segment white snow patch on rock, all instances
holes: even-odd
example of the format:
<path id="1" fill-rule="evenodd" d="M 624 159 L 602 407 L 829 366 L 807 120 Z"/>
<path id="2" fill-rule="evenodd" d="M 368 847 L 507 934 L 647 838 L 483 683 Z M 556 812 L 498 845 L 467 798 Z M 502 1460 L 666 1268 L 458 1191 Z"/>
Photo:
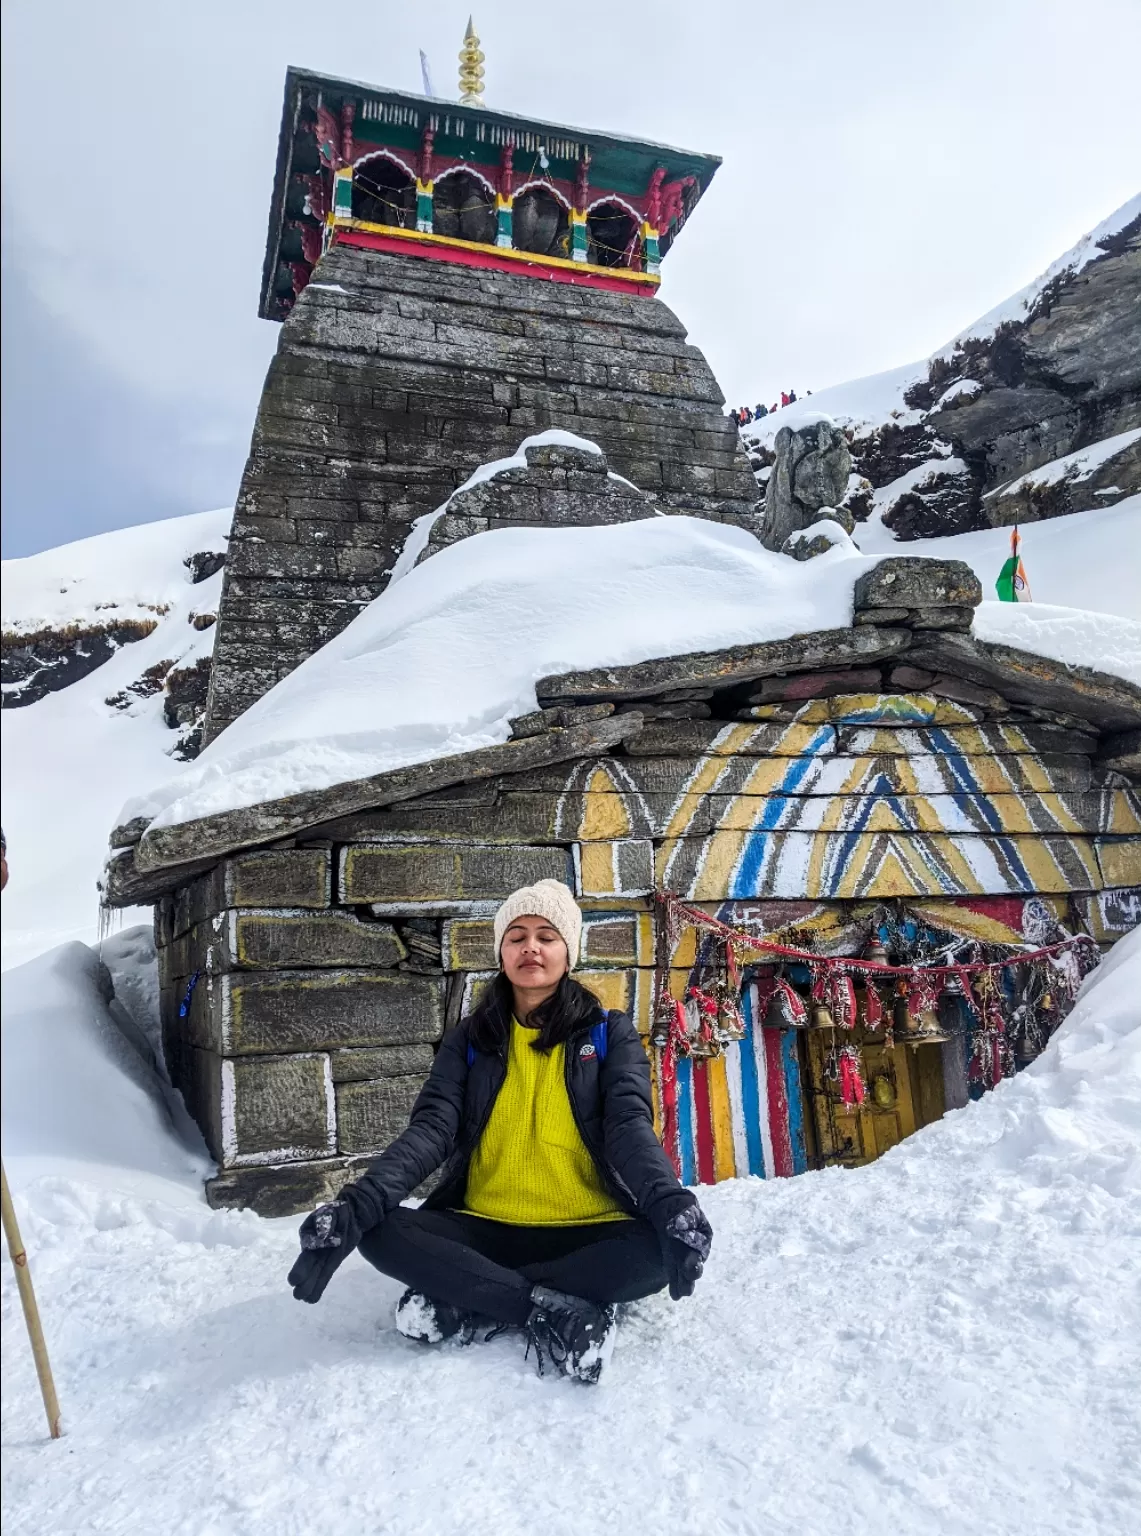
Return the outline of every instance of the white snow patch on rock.
<path id="1" fill-rule="evenodd" d="M 881 515 L 887 511 L 907 492 L 920 492 L 937 477 L 963 475 L 968 473 L 966 463 L 952 454 L 948 444 L 947 456 L 928 460 L 908 471 L 889 484 L 873 491 L 873 509 Z M 907 541 L 905 548 L 909 549 L 916 541 Z"/>
<path id="2" fill-rule="evenodd" d="M 1029 485 L 1044 486 L 1067 480 L 1075 482 L 1090 478 L 1104 463 L 1117 456 L 1141 439 L 1141 427 L 1105 439 L 1038 467 L 988 493 L 989 496 L 1006 496 L 1016 493 Z"/>
<path id="3" fill-rule="evenodd" d="M 432 528 L 439 517 L 445 513 L 456 496 L 509 470 L 527 468 L 526 451 L 528 447 L 559 446 L 573 448 L 599 455 L 603 452 L 597 444 L 563 429 L 548 429 L 524 439 L 514 454 L 482 464 L 437 509 L 414 520 L 411 531 L 391 572 L 390 583 L 400 580 L 412 570 L 429 540 Z M 623 479 L 612 473 L 610 478 Z"/>

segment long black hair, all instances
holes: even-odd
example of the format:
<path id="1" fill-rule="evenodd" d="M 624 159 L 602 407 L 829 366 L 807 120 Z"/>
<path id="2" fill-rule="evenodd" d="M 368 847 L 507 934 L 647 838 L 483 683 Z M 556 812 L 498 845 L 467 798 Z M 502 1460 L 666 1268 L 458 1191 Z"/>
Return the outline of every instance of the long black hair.
<path id="1" fill-rule="evenodd" d="M 590 991 L 568 974 L 563 977 L 553 995 L 535 1009 L 521 1022 L 540 1031 L 531 1048 L 547 1053 L 593 1023 L 601 1009 L 600 1000 Z M 513 988 L 505 974 L 501 971 L 486 989 L 470 1017 L 469 1039 L 476 1050 L 490 1054 L 504 1054 L 515 1009 Z"/>

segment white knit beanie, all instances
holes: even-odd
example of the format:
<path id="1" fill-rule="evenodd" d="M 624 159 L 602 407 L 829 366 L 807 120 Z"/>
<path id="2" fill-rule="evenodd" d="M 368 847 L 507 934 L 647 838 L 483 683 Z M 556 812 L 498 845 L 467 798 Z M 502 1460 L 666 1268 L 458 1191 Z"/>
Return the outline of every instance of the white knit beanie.
<path id="1" fill-rule="evenodd" d="M 500 962 L 501 945 L 507 929 L 518 918 L 528 916 L 543 918 L 555 928 L 566 943 L 570 971 L 574 969 L 579 962 L 582 921 L 582 913 L 566 884 L 553 879 L 543 879 L 532 885 L 519 888 L 502 903 L 494 918 L 494 941 L 496 961 Z"/>

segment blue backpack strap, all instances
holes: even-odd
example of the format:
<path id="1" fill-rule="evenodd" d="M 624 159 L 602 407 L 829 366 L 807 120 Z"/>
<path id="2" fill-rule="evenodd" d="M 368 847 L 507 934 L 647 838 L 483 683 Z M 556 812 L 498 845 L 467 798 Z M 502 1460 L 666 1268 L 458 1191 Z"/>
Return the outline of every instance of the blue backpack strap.
<path id="1" fill-rule="evenodd" d="M 608 1025 L 609 1011 L 604 1009 L 601 1021 L 593 1026 L 590 1031 L 590 1036 L 599 1062 L 604 1061 L 607 1055 L 608 1041 Z"/>
<path id="2" fill-rule="evenodd" d="M 469 1069 L 474 1065 L 476 1054 L 473 1045 L 469 1042 L 467 1046 L 466 1056 Z"/>

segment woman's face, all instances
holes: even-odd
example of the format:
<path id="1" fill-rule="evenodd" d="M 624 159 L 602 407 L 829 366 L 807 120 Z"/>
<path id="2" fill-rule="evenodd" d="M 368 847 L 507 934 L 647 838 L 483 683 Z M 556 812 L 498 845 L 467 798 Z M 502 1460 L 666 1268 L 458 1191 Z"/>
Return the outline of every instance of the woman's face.
<path id="1" fill-rule="evenodd" d="M 514 987 L 526 989 L 555 988 L 569 969 L 567 946 L 560 934 L 547 920 L 538 917 L 524 916 L 514 921 L 506 931 L 501 947 L 501 964 L 508 979 Z"/>

